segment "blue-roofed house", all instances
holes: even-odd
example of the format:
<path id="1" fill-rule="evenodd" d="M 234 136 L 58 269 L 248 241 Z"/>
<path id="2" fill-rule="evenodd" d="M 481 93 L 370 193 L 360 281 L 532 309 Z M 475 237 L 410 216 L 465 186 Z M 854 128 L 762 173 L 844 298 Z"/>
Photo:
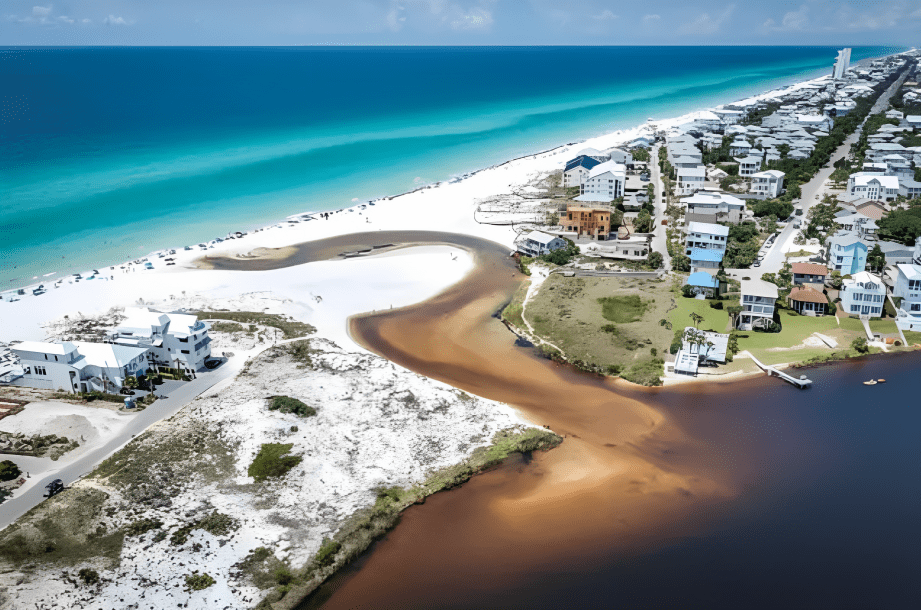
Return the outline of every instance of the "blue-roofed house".
<path id="1" fill-rule="evenodd" d="M 867 245 L 856 236 L 851 234 L 833 236 L 828 243 L 828 268 L 839 271 L 843 275 L 852 275 L 865 271 L 868 249 Z"/>
<path id="2" fill-rule="evenodd" d="M 691 274 L 687 279 L 686 285 L 691 287 L 692 293 L 712 296 L 718 292 L 719 282 L 715 276 L 705 271 L 699 271 Z"/>
<path id="3" fill-rule="evenodd" d="M 580 155 L 566 163 L 563 173 L 563 178 L 562 187 L 579 187 L 587 177 L 592 169 L 602 162 L 588 155 Z"/>
<path id="4" fill-rule="evenodd" d="M 691 260 L 691 272 L 703 271 L 715 275 L 723 258 L 727 246 L 729 227 L 715 224 L 696 222 L 689 222 L 687 227 L 686 246 L 686 254 Z"/>

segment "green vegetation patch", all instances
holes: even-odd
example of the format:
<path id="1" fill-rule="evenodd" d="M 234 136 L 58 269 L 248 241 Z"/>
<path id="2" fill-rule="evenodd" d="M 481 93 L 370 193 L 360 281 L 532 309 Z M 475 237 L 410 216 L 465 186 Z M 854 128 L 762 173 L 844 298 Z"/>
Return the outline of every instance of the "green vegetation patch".
<path id="1" fill-rule="evenodd" d="M 909 345 L 921 344 L 921 332 L 911 331 L 902 331 Z"/>
<path id="2" fill-rule="evenodd" d="M 519 286 L 508 305 L 504 308 L 501 314 L 502 319 L 508 322 L 514 326 L 521 329 L 525 329 L 526 325 L 522 317 L 523 311 L 523 304 L 527 294 L 528 289 L 530 285 L 530 281 L 524 281 Z"/>
<path id="3" fill-rule="evenodd" d="M 283 413 L 292 413 L 302 417 L 306 417 L 315 416 L 318 411 L 298 399 L 286 396 L 274 396 L 270 399 L 269 410 L 274 411 L 279 411 Z"/>
<path id="4" fill-rule="evenodd" d="M 13 480 L 20 476 L 22 472 L 18 466 L 13 462 L 9 460 L 3 460 L 0 464 L 0 481 L 8 481 Z"/>
<path id="5" fill-rule="evenodd" d="M 185 576 L 186 590 L 189 591 L 196 591 L 205 589 L 215 584 L 215 580 L 211 576 L 206 573 L 197 574 L 198 572 Z"/>
<path id="6" fill-rule="evenodd" d="M 282 333 L 284 339 L 288 339 L 307 336 L 316 333 L 316 328 L 309 324 L 298 321 L 283 315 L 258 312 L 207 311 L 197 311 L 191 313 L 202 320 L 227 320 L 243 324 L 256 324 L 276 328 Z"/>
<path id="7" fill-rule="evenodd" d="M 252 477 L 257 481 L 263 481 L 271 477 L 279 477 L 284 475 L 302 461 L 302 457 L 286 455 L 293 448 L 293 444 L 273 443 L 262 444 L 259 452 L 248 469 L 248 475 Z"/>
<path id="8" fill-rule="evenodd" d="M 27 564 L 51 564 L 72 565 L 95 558 L 105 558 L 114 562 L 120 555 L 125 532 L 118 530 L 110 531 L 110 525 L 102 509 L 109 495 L 97 489 L 73 488 L 46 500 L 29 511 L 22 517 L 0 533 L 0 557 L 16 566 Z"/>
<path id="9" fill-rule="evenodd" d="M 238 522 L 230 516 L 214 511 L 205 517 L 197 521 L 181 527 L 174 531 L 170 537 L 170 542 L 172 545 L 179 546 L 187 542 L 189 536 L 193 530 L 200 529 L 208 532 L 215 536 L 225 536 L 238 527 Z"/>
<path id="10" fill-rule="evenodd" d="M 246 330 L 243 325 L 233 322 L 215 322 L 211 324 L 211 330 L 218 332 L 229 333 L 242 332 Z"/>
<path id="11" fill-rule="evenodd" d="M 633 383 L 646 386 L 654 386 L 661 385 L 661 379 L 664 374 L 664 360 L 652 357 L 654 358 L 634 363 L 627 369 L 621 372 L 620 376 L 624 379 Z"/>
<path id="12" fill-rule="evenodd" d="M 613 322 L 623 324 L 637 321 L 641 319 L 647 308 L 648 302 L 644 301 L 637 295 L 632 294 L 597 298 L 602 307 L 602 317 Z"/>
<path id="13" fill-rule="evenodd" d="M 669 310 L 674 307 L 673 280 L 611 277 L 566 278 L 559 274 L 552 274 L 528 303 L 526 315 L 537 336 L 555 345 L 559 350 L 543 344 L 538 348 L 543 356 L 559 362 L 566 362 L 581 370 L 601 375 L 615 375 L 648 358 L 653 348 L 663 354 L 671 342 L 672 330 L 660 322 L 667 319 Z"/>
<path id="14" fill-rule="evenodd" d="M 145 518 L 133 522 L 128 525 L 125 530 L 126 536 L 139 536 L 149 531 L 161 528 L 163 524 L 160 520 L 156 519 Z"/>

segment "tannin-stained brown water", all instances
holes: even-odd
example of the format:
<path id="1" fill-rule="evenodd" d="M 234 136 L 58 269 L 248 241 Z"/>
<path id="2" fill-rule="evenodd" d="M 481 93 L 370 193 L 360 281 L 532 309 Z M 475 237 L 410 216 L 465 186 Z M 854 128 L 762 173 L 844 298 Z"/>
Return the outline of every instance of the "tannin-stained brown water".
<path id="1" fill-rule="evenodd" d="M 485 397 L 513 404 L 534 423 L 546 425 L 567 438 L 559 448 L 505 465 L 407 510 L 400 525 L 354 564 L 321 588 L 302 608 L 410 608 L 709 607 L 769 607 L 812 598 L 803 607 L 824 606 L 829 594 L 785 589 L 770 581 L 769 574 L 786 574 L 777 565 L 822 579 L 821 592 L 834 582 L 838 596 L 834 607 L 858 607 L 867 600 L 863 566 L 834 565 L 835 549 L 808 548 L 809 568 L 800 568 L 791 544 L 817 537 L 824 542 L 828 509 L 823 505 L 800 507 L 845 447 L 836 439 L 838 426 L 861 438 L 869 424 L 829 423 L 820 407 L 827 401 L 846 401 L 853 392 L 837 387 L 863 367 L 882 367 L 886 363 L 856 364 L 810 373 L 819 387 L 803 393 L 775 380 L 756 379 L 736 383 L 648 390 L 579 373 L 533 355 L 532 351 L 514 346 L 514 336 L 493 316 L 523 280 L 503 247 L 472 238 L 446 234 L 361 236 L 357 243 L 453 243 L 474 252 L 477 265 L 463 281 L 423 304 L 352 319 L 350 330 L 357 342 L 407 368 Z M 906 591 L 899 568 L 919 556 L 913 551 L 873 581 L 898 602 L 921 595 L 917 588 Z M 773 526 L 787 514 L 805 510 L 811 515 L 802 526 Z M 821 495 L 840 513 L 837 483 L 823 486 Z M 898 394 L 898 380 L 881 391 Z M 866 538 L 884 540 L 889 531 Z M 776 535 L 781 549 L 770 546 Z M 314 242 L 313 252 L 327 248 Z"/>

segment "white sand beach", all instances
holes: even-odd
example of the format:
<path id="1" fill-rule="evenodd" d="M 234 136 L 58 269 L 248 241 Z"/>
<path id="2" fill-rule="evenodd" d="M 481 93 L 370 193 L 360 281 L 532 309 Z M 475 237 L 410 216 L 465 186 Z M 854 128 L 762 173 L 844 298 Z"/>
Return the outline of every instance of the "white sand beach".
<path id="1" fill-rule="evenodd" d="M 313 263 L 307 266 L 266 272 L 233 272 L 195 269 L 191 263 L 202 256 L 245 255 L 259 248 L 278 249 L 298 243 L 357 232 L 393 230 L 424 230 L 460 233 L 494 241 L 513 249 L 514 227 L 479 224 L 473 215 L 482 199 L 523 189 L 536 179 L 561 168 L 568 159 L 583 148 L 605 149 L 623 144 L 655 130 L 670 130 L 692 121 L 704 110 L 669 119 L 651 120 L 647 124 L 516 159 L 449 182 L 426 186 L 408 193 L 332 212 L 326 221 L 317 213 L 304 213 L 314 219 L 291 224 L 286 222 L 249 232 L 241 238 L 224 241 L 204 250 L 195 245 L 188 251 L 177 245 L 174 267 L 154 253 L 146 258 L 153 268 L 148 270 L 143 262 L 104 267 L 93 281 L 76 281 L 68 275 L 57 285 L 54 274 L 43 283 L 47 292 L 33 297 L 29 288 L 16 302 L 0 301 L 0 341 L 45 339 L 44 324 L 67 315 L 92 315 L 117 307 L 146 303 L 163 307 L 179 307 L 194 296 L 228 298 L 266 290 L 293 301 L 285 312 L 318 327 L 321 335 L 338 342 L 346 341 L 343 321 L 352 314 L 422 301 L 457 281 L 472 265 L 467 254 L 447 247 L 431 247 L 369 258 Z M 741 107 L 827 79 L 823 76 L 731 103 Z"/>

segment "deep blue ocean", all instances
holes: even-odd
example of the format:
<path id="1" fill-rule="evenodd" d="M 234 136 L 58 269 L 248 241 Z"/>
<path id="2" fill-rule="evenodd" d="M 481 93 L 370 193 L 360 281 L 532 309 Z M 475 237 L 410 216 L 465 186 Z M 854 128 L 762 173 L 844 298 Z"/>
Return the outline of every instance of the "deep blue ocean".
<path id="1" fill-rule="evenodd" d="M 826 47 L 583 47 L 333 48 L 0 48 L 0 289 L 26 284 L 32 277 L 53 271 L 77 271 L 134 258 L 159 248 L 181 246 L 272 222 L 299 211 L 341 208 L 359 200 L 391 195 L 543 149 L 643 123 L 647 117 L 668 118 L 830 72 L 837 49 Z M 885 47 L 854 48 L 852 61 L 902 50 Z"/>

